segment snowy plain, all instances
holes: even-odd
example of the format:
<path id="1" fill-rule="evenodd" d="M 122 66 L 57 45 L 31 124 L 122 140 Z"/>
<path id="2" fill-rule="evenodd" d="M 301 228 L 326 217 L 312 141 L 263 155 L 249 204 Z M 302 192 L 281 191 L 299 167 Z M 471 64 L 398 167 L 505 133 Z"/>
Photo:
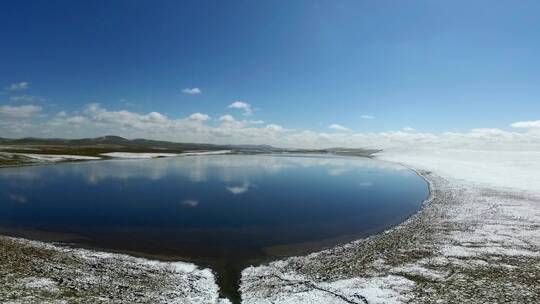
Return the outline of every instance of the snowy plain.
<path id="1" fill-rule="evenodd" d="M 522 151 L 463 149 L 436 149 L 425 148 L 421 149 L 393 149 L 387 150 L 380 155 L 380 159 L 401 163 L 416 169 L 430 170 L 444 177 L 495 187 L 529 191 L 534 192 L 540 192 L 540 151 L 526 150 Z"/>

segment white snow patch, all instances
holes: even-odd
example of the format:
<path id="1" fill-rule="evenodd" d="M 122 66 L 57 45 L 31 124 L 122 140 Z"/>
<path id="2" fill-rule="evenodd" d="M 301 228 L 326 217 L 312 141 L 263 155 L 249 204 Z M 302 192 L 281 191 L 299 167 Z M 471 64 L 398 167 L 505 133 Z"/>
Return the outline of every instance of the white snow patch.
<path id="1" fill-rule="evenodd" d="M 105 156 L 115 158 L 138 159 L 147 159 L 163 157 L 172 157 L 177 156 L 180 154 L 170 153 L 149 153 L 127 152 L 110 152 L 108 153 L 99 154 Z"/>
<path id="2" fill-rule="evenodd" d="M 250 267 L 244 270 L 242 274 L 243 279 L 241 288 L 242 294 L 242 303 L 250 304 L 255 303 L 259 304 L 282 303 L 288 304 L 299 303 L 325 303 L 330 304 L 353 303 L 362 303 L 366 301 L 371 304 L 393 304 L 402 303 L 408 300 L 407 292 L 414 288 L 415 283 L 403 277 L 394 275 L 366 278 L 355 278 L 324 282 L 316 282 L 297 274 L 289 273 L 275 275 L 269 267 Z M 258 277 L 268 285 L 278 287 L 273 290 L 260 289 L 257 287 L 258 281 L 244 281 L 249 277 Z"/>
<path id="3" fill-rule="evenodd" d="M 19 242 L 40 248 L 62 252 L 92 263 L 102 263 L 111 267 L 124 269 L 129 274 L 135 276 L 145 275 L 145 273 L 152 273 L 161 272 L 173 274 L 177 288 L 165 292 L 178 296 L 172 300 L 168 298 L 166 303 L 206 303 L 227 304 L 231 301 L 219 297 L 219 288 L 216 283 L 214 274 L 210 269 L 204 268 L 200 268 L 194 264 L 185 262 L 164 262 L 135 257 L 124 254 L 110 253 L 67 247 L 60 247 L 52 244 L 16 238 L 8 237 Z M 57 287 L 56 281 L 46 278 L 26 277 L 20 282 L 22 286 L 29 288 L 36 288 L 45 289 L 49 291 L 55 291 Z M 81 271 L 78 281 L 80 283 L 84 282 L 90 283 L 99 279 L 85 271 Z M 157 297 L 159 298 L 163 290 L 156 290 Z M 165 300 L 158 302 L 165 303 Z"/>
<path id="4" fill-rule="evenodd" d="M 71 155 L 63 155 L 41 154 L 37 154 L 17 153 L 13 153 L 13 154 L 22 156 L 34 159 L 39 161 L 52 162 L 56 162 L 68 160 L 98 160 L 102 158 L 98 157 L 91 156 Z"/>
<path id="5" fill-rule="evenodd" d="M 50 292 L 54 292 L 58 290 L 56 282 L 50 279 L 46 278 L 27 277 L 22 280 L 22 285 L 27 288 L 45 290 Z"/>
<path id="6" fill-rule="evenodd" d="M 430 170 L 445 178 L 450 178 L 497 187 L 510 188 L 535 192 L 540 192 L 540 151 L 508 151 L 453 149 L 393 149 L 379 153 L 378 158 L 403 163 L 418 169 Z"/>
<path id="7" fill-rule="evenodd" d="M 220 150 L 216 151 L 193 152 L 175 153 L 149 153 L 127 152 L 114 152 L 104 153 L 100 155 L 116 158 L 139 159 L 146 159 L 162 157 L 188 156 L 201 155 L 210 155 L 227 154 L 231 152 L 231 150 Z"/>
<path id="8" fill-rule="evenodd" d="M 215 155 L 228 154 L 232 152 L 231 150 L 217 150 L 215 151 L 194 152 L 185 152 L 180 154 L 181 156 L 185 156 L 204 155 Z"/>

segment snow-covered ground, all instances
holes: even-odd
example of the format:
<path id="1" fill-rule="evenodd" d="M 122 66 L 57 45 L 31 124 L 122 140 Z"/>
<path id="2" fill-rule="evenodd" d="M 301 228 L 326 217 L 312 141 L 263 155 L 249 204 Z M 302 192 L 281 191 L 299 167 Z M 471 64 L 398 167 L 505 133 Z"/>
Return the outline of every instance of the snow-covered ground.
<path id="1" fill-rule="evenodd" d="M 230 301 L 218 297 L 218 287 L 215 282 L 213 273 L 208 269 L 203 269 L 189 263 L 177 262 L 160 262 L 118 254 L 105 253 L 81 249 L 75 249 L 19 239 L 0 237 L 0 303 L 184 303 L 189 304 L 194 303 L 224 304 Z"/>
<path id="2" fill-rule="evenodd" d="M 128 152 L 112 152 L 100 154 L 100 155 L 115 158 L 139 159 L 146 159 L 162 157 L 186 156 L 203 155 L 210 155 L 227 154 L 231 152 L 230 150 L 220 150 L 216 151 L 193 152 L 175 153 L 150 153 Z"/>
<path id="3" fill-rule="evenodd" d="M 241 292 L 244 303 L 470 303 L 540 303 L 540 169 L 540 151 L 505 151 L 413 149 L 382 152 L 377 158 L 401 163 L 415 170 L 430 182 L 431 196 L 420 212 L 399 226 L 382 234 L 302 257 L 294 257 L 264 265 L 245 269 L 242 274 Z"/>
<path id="4" fill-rule="evenodd" d="M 36 164 L 53 163 L 66 161 L 83 160 L 97 160 L 104 159 L 101 157 L 94 156 L 72 155 L 44 154 L 26 153 L 22 153 L 0 152 L 0 161 L 11 161 L 15 165 Z M 180 153 L 150 153 L 128 152 L 109 152 L 100 154 L 101 156 L 113 158 L 132 159 L 148 159 L 164 157 L 186 156 L 209 155 L 229 154 L 233 151 L 229 150 L 219 150 L 217 151 L 208 151 L 196 152 L 196 151 Z M 17 158 L 16 163 L 14 158 Z M 7 147 L 0 147 L 0 149 Z"/>
<path id="5" fill-rule="evenodd" d="M 185 156 L 204 155 L 215 155 L 228 154 L 232 152 L 232 150 L 215 150 L 217 151 L 213 151 L 195 152 L 197 151 L 191 152 L 185 152 L 180 154 L 180 155 Z"/>
<path id="6" fill-rule="evenodd" d="M 411 150 L 395 149 L 386 151 L 380 155 L 381 159 L 398 162 L 417 169 L 430 170 L 443 177 L 466 181 L 493 187 L 506 188 L 513 188 L 517 190 L 523 190 L 540 193 L 540 151 L 515 151 L 493 150 L 439 149 L 424 148 Z"/>
<path id="7" fill-rule="evenodd" d="M 172 157 L 177 156 L 180 154 L 172 153 L 148 153 L 128 152 L 110 152 L 108 153 L 104 153 L 99 155 L 115 158 L 137 159 L 146 159 L 164 157 Z"/>
<path id="8" fill-rule="evenodd" d="M 43 154 L 39 154 L 17 153 L 11 153 L 13 154 L 33 159 L 37 161 L 48 162 L 57 162 L 71 160 L 97 160 L 102 159 L 99 157 L 90 156 L 72 155 L 65 155 Z"/>

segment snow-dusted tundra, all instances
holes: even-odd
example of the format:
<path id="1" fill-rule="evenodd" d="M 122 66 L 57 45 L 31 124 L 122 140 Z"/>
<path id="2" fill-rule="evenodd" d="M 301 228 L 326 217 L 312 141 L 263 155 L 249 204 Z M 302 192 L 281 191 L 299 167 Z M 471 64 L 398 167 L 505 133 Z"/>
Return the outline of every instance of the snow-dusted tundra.
<path id="1" fill-rule="evenodd" d="M 305 256 L 291 258 L 245 269 L 241 276 L 242 303 L 540 303 L 540 151 L 496 151 L 429 149 L 401 149 L 382 152 L 377 158 L 400 163 L 416 171 L 430 183 L 431 195 L 421 211 L 402 224 L 382 234 Z M 37 242 L 0 238 L 0 290 L 0 299 L 13 303 L 71 302 L 90 303 L 211 303 L 228 302 L 218 297 L 218 291 L 212 272 L 184 263 L 159 263 L 125 256 L 62 248 Z"/>
<path id="2" fill-rule="evenodd" d="M 431 196 L 420 212 L 401 225 L 380 235 L 302 257 L 295 257 L 243 270 L 241 287 L 243 303 L 500 303 L 540 303 L 540 151 L 491 151 L 435 149 L 403 149 L 386 151 L 377 156 L 381 159 L 398 162 L 415 170 L 431 183 Z"/>

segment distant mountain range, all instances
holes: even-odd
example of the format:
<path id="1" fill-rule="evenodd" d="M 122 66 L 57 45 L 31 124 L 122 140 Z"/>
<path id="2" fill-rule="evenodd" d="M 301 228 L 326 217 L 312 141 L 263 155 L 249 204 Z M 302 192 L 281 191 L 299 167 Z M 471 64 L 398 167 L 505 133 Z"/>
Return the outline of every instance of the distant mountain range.
<path id="1" fill-rule="evenodd" d="M 0 144 L 9 145 L 63 146 L 66 147 L 90 147 L 94 148 L 107 147 L 108 149 L 121 148 L 132 150 L 180 150 L 230 150 L 250 152 L 307 153 L 326 153 L 344 155 L 349 155 L 368 156 L 379 151 L 374 149 L 350 148 L 305 149 L 290 149 L 278 148 L 268 145 L 222 145 L 199 143 L 182 143 L 166 141 L 143 139 L 128 139 L 118 136 L 112 135 L 102 136 L 103 137 L 75 139 L 51 138 L 32 138 L 32 137 L 16 139 L 0 138 Z"/>
<path id="2" fill-rule="evenodd" d="M 140 138 L 136 139 L 127 139 L 119 136 L 111 135 L 92 138 L 72 139 L 54 138 L 35 138 L 31 137 L 16 139 L 0 138 L 0 144 L 23 145 L 55 145 L 78 146 L 89 146 L 104 145 L 111 146 L 134 147 L 141 147 L 158 149 L 162 148 L 167 149 L 180 149 L 184 150 L 189 149 L 199 150 L 236 149 L 259 150 L 282 150 L 268 145 L 221 145 L 201 143 L 182 143 L 166 141 L 144 139 Z"/>

